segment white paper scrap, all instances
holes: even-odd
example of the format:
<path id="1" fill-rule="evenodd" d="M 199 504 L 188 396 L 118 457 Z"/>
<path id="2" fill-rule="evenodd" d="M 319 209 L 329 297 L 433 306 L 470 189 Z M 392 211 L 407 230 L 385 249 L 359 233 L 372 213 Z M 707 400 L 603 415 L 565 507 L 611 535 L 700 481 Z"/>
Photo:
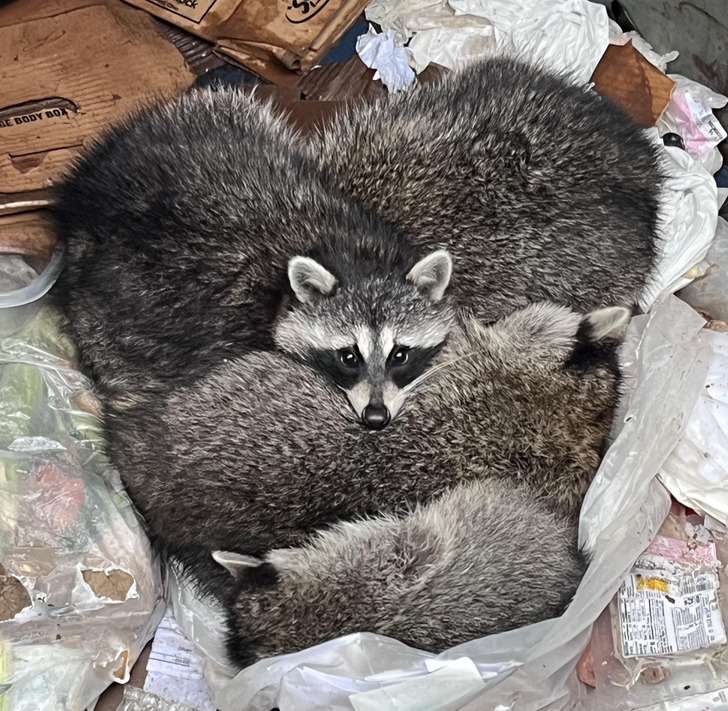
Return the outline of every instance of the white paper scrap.
<path id="1" fill-rule="evenodd" d="M 195 649 L 193 643 L 189 641 L 175 621 L 171 609 L 167 611 L 157 630 L 147 665 L 147 674 L 144 686 L 144 690 L 163 698 L 186 705 L 198 711 L 215 711 L 216 707 L 213 700 L 213 693 L 203 675 L 202 661 Z"/>
<path id="2" fill-rule="evenodd" d="M 380 79 L 390 92 L 395 92 L 405 90 L 414 82 L 415 74 L 409 65 L 407 55 L 403 47 L 395 45 L 395 30 L 389 30 L 386 34 L 378 33 L 370 26 L 368 33 L 359 37 L 356 44 L 356 50 L 360 58 L 365 65 L 376 70 L 374 80 Z"/>

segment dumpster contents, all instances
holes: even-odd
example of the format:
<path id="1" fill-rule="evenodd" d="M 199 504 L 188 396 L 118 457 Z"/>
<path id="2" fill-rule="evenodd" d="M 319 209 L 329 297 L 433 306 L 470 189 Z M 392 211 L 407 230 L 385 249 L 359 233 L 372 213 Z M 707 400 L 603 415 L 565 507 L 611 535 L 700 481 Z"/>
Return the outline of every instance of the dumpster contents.
<path id="1" fill-rule="evenodd" d="M 0 64 L 3 68 L 2 93 L 0 100 L 0 195 L 47 188 L 60 175 L 89 139 L 111 123 L 118 120 L 142 99 L 174 95 L 191 84 L 194 77 L 174 44 L 164 40 L 153 18 L 120 2 L 100 2 L 96 0 L 78 0 L 71 5 L 49 1 L 32 3 L 23 2 L 5 3 L 0 8 Z"/>
<path id="2" fill-rule="evenodd" d="M 48 202 L 47 188 L 87 141 L 145 95 L 179 92 L 200 72 L 221 64 L 213 48 L 282 86 L 262 90 L 304 130 L 322 127 L 347 99 L 397 91 L 484 54 L 525 56 L 569 71 L 619 103 L 660 142 L 668 179 L 663 199 L 661 260 L 639 305 L 648 313 L 634 317 L 622 355 L 626 389 L 613 426 L 612 442 L 586 498 L 581 515 L 581 543 L 594 557 L 572 605 L 562 617 L 462 645 L 436 656 L 387 638 L 363 632 L 259 663 L 235 675 L 225 657 L 223 612 L 170 573 L 166 592 L 178 624 L 197 647 L 192 651 L 168 618 L 159 630 L 145 688 L 125 687 L 123 711 L 209 711 L 341 709 L 406 711 L 495 708 L 522 711 L 582 708 L 597 711 L 728 711 L 726 649 L 728 484 L 728 224 L 716 216 L 727 192 L 715 189 L 726 132 L 713 113 L 727 104 L 724 96 L 679 75 L 665 73 L 676 52 L 660 55 L 635 31 L 624 32 L 598 3 L 574 0 L 372 0 L 365 16 L 380 27 L 359 38 L 359 59 L 298 74 L 318 63 L 362 9 L 364 2 L 277 2 L 275 22 L 265 24 L 263 3 L 244 0 L 204 0 L 174 5 L 147 0 L 127 1 L 212 41 L 185 52 L 190 36 L 173 39 L 183 57 L 158 40 L 179 31 L 115 0 L 76 0 L 61 13 L 52 1 L 38 0 L 24 17 L 18 1 L 0 13 L 0 54 L 9 73 L 0 114 L 0 210 L 22 214 L 0 220 L 0 232 L 20 236 L 0 257 L 0 608 L 0 711 L 88 707 L 109 683 L 122 681 L 162 617 L 160 573 L 117 474 L 106 465 L 96 403 L 44 295 L 61 266 L 51 240 L 36 241 L 39 207 Z M 32 240 L 40 260 L 19 258 L 13 251 Z M 14 56 L 21 45 L 34 62 L 16 66 Z M 219 75 L 235 73 L 247 84 L 251 76 L 227 65 Z M 93 59 L 114 46 L 110 66 Z M 49 61 L 49 47 L 64 61 Z M 202 674 L 216 694 L 213 704 Z"/>
<path id="3" fill-rule="evenodd" d="M 599 4 L 583 0 L 448 0 L 424 3 L 414 1 L 372 0 L 366 10 L 366 19 L 379 25 L 385 33 L 393 28 L 402 42 L 408 41 L 407 50 L 412 68 L 419 73 L 431 62 L 453 69 L 464 62 L 486 55 L 506 55 L 539 62 L 547 68 L 571 70 L 578 82 L 588 80 L 610 42 L 610 25 L 605 8 Z"/>
<path id="4" fill-rule="evenodd" d="M 368 0 L 309 0 L 288 2 L 261 0 L 203 0 L 172 4 L 155 0 L 125 0 L 189 32 L 216 43 L 217 49 L 259 75 L 278 84 L 295 84 L 299 71 L 307 71 L 319 62 L 357 19 Z"/>
<path id="5" fill-rule="evenodd" d="M 708 514 L 724 524 L 728 524 L 728 324 L 721 324 L 722 331 L 711 331 L 704 336 L 710 347 L 707 354 L 709 367 L 705 383 L 680 442 L 662 466 L 660 472 L 660 479 L 678 500 L 694 509 Z"/>
<path id="6" fill-rule="evenodd" d="M 0 407 L 0 708 L 4 711 L 49 711 L 87 708 L 112 681 L 124 682 L 139 652 L 153 633 L 163 611 L 159 570 L 152 558 L 145 534 L 116 473 L 107 467 L 97 405 L 88 380 L 76 370 L 74 348 L 61 331 L 58 315 L 42 296 L 57 275 L 54 260 L 39 275 L 27 260 L 14 254 L 0 256 Z"/>

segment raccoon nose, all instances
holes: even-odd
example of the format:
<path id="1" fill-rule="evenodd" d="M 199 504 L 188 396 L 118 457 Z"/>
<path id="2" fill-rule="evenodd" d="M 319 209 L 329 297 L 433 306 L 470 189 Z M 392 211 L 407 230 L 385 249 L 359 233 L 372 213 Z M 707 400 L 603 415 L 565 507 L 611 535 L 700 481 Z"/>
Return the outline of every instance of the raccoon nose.
<path id="1" fill-rule="evenodd" d="M 382 405 L 369 405 L 363 410 L 362 417 L 363 421 L 366 426 L 372 429 L 382 429 L 390 422 L 390 414 L 386 407 Z"/>

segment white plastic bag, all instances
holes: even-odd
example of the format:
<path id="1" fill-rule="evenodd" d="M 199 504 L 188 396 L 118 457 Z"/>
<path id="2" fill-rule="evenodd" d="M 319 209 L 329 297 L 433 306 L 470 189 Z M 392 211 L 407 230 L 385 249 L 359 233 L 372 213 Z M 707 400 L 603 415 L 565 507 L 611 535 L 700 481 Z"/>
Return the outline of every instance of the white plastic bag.
<path id="1" fill-rule="evenodd" d="M 700 332 L 705 321 L 687 305 L 671 295 L 657 304 L 649 315 L 634 318 L 623 357 L 632 395 L 625 401 L 613 442 L 588 493 L 581 516 L 581 542 L 595 556 L 571 606 L 561 618 L 466 643 L 437 656 L 408 648 L 399 642 L 373 634 L 354 634 L 293 654 L 259 662 L 226 683 L 219 677 L 211 679 L 220 711 L 260 710 L 305 711 L 323 708 L 349 710 L 367 696 L 352 696 L 386 688 L 386 695 L 377 699 L 379 709 L 441 709 L 435 693 L 437 662 L 469 659 L 450 670 L 462 675 L 463 685 L 472 684 L 467 697 L 452 708 L 477 709 L 501 707 L 529 711 L 572 708 L 579 693 L 574 667 L 589 638 L 591 624 L 609 603 L 626 573 L 660 527 L 669 509 L 669 496 L 654 476 L 679 439 L 706 377 L 706 343 Z M 177 620 L 191 638 L 196 638 L 181 604 Z M 472 669 L 477 669 L 483 684 L 476 684 Z"/>

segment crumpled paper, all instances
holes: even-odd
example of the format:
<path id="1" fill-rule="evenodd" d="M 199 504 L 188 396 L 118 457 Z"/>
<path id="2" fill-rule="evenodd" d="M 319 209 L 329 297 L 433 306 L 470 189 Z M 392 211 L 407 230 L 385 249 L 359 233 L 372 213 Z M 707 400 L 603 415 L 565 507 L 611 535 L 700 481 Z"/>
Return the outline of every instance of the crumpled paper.
<path id="1" fill-rule="evenodd" d="M 623 356 L 629 395 L 625 398 L 614 431 L 615 438 L 587 494 L 581 517 L 580 540 L 594 558 L 569 610 L 560 618 L 466 643 L 437 656 L 412 649 L 396 641 L 375 634 L 353 634 L 297 653 L 262 661 L 237 674 L 231 681 L 214 680 L 217 707 L 222 711 L 267 711 L 274 706 L 290 711 L 311 711 L 322 708 L 352 711 L 353 695 L 388 688 L 379 708 L 388 711 L 440 709 L 433 694 L 434 662 L 464 660 L 462 671 L 476 667 L 484 684 L 471 700 L 462 699 L 453 709 L 482 710 L 484 697 L 490 709 L 499 706 L 526 711 L 572 709 L 579 693 L 574 667 L 589 638 L 591 624 L 607 605 L 630 567 L 651 540 L 667 514 L 670 502 L 667 492 L 655 477 L 660 467 L 679 440 L 704 384 L 707 370 L 706 340 L 700 335 L 704 320 L 686 304 L 671 295 L 655 304 L 650 314 L 633 318 Z M 177 619 L 184 630 L 189 619 L 181 606 Z M 186 628 L 192 640 L 203 631 Z M 204 617 L 198 602 L 197 618 Z"/>
<path id="2" fill-rule="evenodd" d="M 368 33 L 359 37 L 356 44 L 356 50 L 363 63 L 368 67 L 376 70 L 373 79 L 382 81 L 392 93 L 404 90 L 410 86 L 415 80 L 415 73 L 409 66 L 407 56 L 403 46 L 395 41 L 395 30 L 389 30 L 386 34 L 378 33 L 370 26 Z"/>

